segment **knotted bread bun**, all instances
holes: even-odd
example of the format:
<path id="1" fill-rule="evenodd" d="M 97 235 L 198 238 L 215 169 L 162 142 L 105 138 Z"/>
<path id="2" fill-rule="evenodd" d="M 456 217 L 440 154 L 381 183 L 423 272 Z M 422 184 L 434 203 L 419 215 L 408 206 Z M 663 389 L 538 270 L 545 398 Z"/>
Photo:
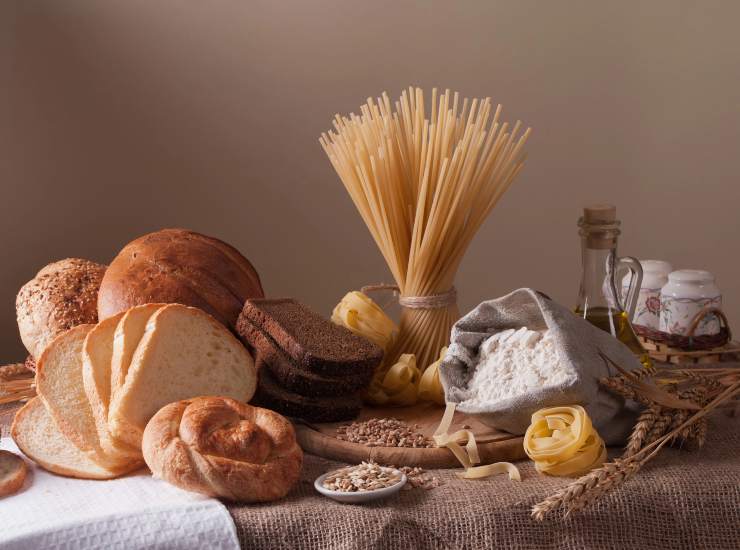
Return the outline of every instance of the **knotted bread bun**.
<path id="1" fill-rule="evenodd" d="M 297 443 L 293 427 L 287 419 L 270 410 L 244 404 L 230 398 L 216 397 L 199 397 L 169 404 L 158 411 L 145 427 L 142 447 L 144 458 L 153 474 L 183 489 L 240 502 L 262 502 L 282 498 L 298 479 L 301 471 L 303 454 Z"/>

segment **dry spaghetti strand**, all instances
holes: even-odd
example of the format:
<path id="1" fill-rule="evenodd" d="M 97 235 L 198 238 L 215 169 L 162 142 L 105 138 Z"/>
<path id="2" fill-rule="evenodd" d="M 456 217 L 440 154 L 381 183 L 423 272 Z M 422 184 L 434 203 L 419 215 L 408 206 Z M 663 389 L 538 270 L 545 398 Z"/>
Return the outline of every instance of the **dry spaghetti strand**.
<path id="1" fill-rule="evenodd" d="M 322 134 L 320 142 L 386 261 L 402 296 L 415 297 L 442 294 L 450 291 L 463 256 L 478 229 L 522 168 L 525 156 L 524 149 L 530 130 L 521 132 L 521 122 L 511 125 L 500 122 L 501 106 L 493 107 L 490 98 L 459 101 L 459 95 L 448 90 L 440 95 L 434 88 L 428 112 L 422 89 L 409 87 L 394 104 L 385 93 L 378 99 L 369 98 L 357 114 L 334 117 L 334 129 Z M 448 344 L 450 328 L 460 315 L 455 303 L 433 309 L 402 309 L 399 335 L 384 364 L 391 366 L 402 353 L 414 353 L 422 369 L 433 362 L 440 348 Z"/>

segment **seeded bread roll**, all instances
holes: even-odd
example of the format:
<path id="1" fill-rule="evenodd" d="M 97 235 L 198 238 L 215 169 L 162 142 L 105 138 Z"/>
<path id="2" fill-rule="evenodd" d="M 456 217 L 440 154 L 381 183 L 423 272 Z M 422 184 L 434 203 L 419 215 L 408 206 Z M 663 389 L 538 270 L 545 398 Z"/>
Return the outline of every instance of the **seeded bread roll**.
<path id="1" fill-rule="evenodd" d="M 97 322 L 97 294 L 107 266 L 83 259 L 68 258 L 48 265 L 39 271 L 37 275 L 20 289 L 16 302 L 17 318 L 21 339 L 31 356 L 38 359 L 46 346 L 59 334 L 78 325 Z"/>
<path id="2" fill-rule="evenodd" d="M 198 308 L 208 313 L 232 330 L 246 298 L 260 297 L 264 295 L 258 274 L 250 262 L 233 247 L 217 239 L 183 229 L 164 229 L 143 236 L 126 245 L 111 263 L 102 282 L 98 298 L 98 312 L 100 321 L 136 306 L 151 303 L 177 303 Z"/>

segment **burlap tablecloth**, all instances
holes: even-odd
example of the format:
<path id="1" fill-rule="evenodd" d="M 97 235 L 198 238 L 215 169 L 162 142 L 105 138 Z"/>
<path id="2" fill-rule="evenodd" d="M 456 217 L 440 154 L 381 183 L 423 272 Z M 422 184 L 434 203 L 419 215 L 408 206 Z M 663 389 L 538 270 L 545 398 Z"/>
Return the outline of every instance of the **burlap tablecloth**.
<path id="1" fill-rule="evenodd" d="M 738 421 L 721 412 L 713 415 L 706 446 L 698 451 L 667 449 L 621 488 L 585 511 L 566 520 L 538 523 L 528 516 L 531 506 L 566 484 L 568 480 L 539 476 L 528 461 L 518 462 L 523 482 L 511 482 L 505 475 L 486 480 L 458 480 L 451 471 L 433 471 L 446 483 L 438 488 L 402 490 L 400 497 L 372 504 L 354 505 L 340 504 L 319 495 L 313 487 L 313 479 L 340 464 L 307 455 L 300 485 L 285 499 L 275 504 L 255 506 L 229 506 L 243 548 L 379 549 L 500 548 L 553 549 L 616 548 L 655 549 L 740 548 L 740 431 Z"/>
<path id="2" fill-rule="evenodd" d="M 537 523 L 528 516 L 530 507 L 567 483 L 568 480 L 539 476 L 528 461 L 518 462 L 523 482 L 511 482 L 504 475 L 488 480 L 458 480 L 451 471 L 433 471 L 445 484 L 432 490 L 416 489 L 405 490 L 397 497 L 374 504 L 354 505 L 340 504 L 318 495 L 313 488 L 313 480 L 322 473 L 341 464 L 307 455 L 301 482 L 285 500 L 265 505 L 228 505 L 243 548 L 338 549 L 510 548 L 545 549 L 621 548 L 650 549 L 740 548 L 740 431 L 737 419 L 720 412 L 713 415 L 706 446 L 697 452 L 668 448 L 621 488 L 585 511 L 566 520 Z M 0 410 L 0 431 L 7 436 L 7 423 L 11 415 Z"/>

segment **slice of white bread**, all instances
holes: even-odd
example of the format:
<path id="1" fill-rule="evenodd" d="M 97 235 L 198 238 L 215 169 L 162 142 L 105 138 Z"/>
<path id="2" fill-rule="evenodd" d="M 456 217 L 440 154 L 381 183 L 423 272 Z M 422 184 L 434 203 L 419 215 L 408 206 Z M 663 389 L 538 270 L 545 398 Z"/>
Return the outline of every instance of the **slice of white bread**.
<path id="1" fill-rule="evenodd" d="M 101 447 L 92 408 L 85 392 L 82 371 L 82 350 L 86 335 L 96 326 L 87 324 L 75 327 L 57 336 L 45 349 L 38 361 L 36 379 L 37 392 L 59 430 L 66 438 L 91 460 L 108 470 L 120 473 L 130 471 L 137 466 L 137 461 L 127 457 L 109 455 Z"/>
<path id="2" fill-rule="evenodd" d="M 91 407 L 101 447 L 106 454 L 123 458 L 129 458 L 141 460 L 141 453 L 137 450 L 114 439 L 108 429 L 108 412 L 111 396 L 111 363 L 113 352 L 114 335 L 118 324 L 125 312 L 122 312 L 99 323 L 88 333 L 83 343 L 82 356 L 82 373 L 84 389 Z"/>
<path id="3" fill-rule="evenodd" d="M 131 360 L 142 336 L 143 336 L 147 323 L 153 314 L 167 304 L 157 303 L 136 306 L 126 311 L 119 321 L 115 331 L 111 364 L 111 395 L 115 394 L 124 384 Z"/>
<path id="4" fill-rule="evenodd" d="M 178 304 L 171 304 L 162 308 L 151 317 L 132 360 L 123 388 L 113 395 L 109 411 L 109 428 L 113 436 L 140 449 L 144 428 L 151 417 L 163 406 L 176 401 L 201 396 L 217 396 L 228 397 L 245 402 L 251 399 L 256 389 L 257 374 L 252 356 L 228 329 L 202 310 Z"/>
<path id="5" fill-rule="evenodd" d="M 109 479 L 118 476 L 118 472 L 111 471 L 97 464 L 68 440 L 59 430 L 40 398 L 36 397 L 31 400 L 17 412 L 11 430 L 11 435 L 22 452 L 40 466 L 49 471 L 61 475 L 86 479 Z"/>
<path id="6" fill-rule="evenodd" d="M 28 468 L 24 460 L 19 456 L 7 450 L 0 450 L 0 498 L 14 493 L 21 489 L 27 476 Z"/>

